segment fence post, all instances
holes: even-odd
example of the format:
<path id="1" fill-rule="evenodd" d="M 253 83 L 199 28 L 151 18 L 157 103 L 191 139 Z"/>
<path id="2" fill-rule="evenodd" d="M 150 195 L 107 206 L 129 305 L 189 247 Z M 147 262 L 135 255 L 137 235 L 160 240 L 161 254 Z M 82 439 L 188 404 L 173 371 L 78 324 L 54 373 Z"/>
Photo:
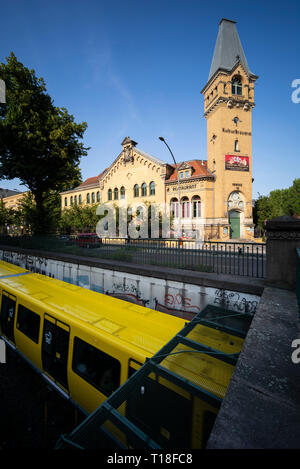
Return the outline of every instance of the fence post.
<path id="1" fill-rule="evenodd" d="M 266 232 L 267 236 L 266 247 L 266 284 L 272 286 L 292 290 L 296 289 L 296 248 L 300 246 L 300 218 L 293 217 L 284 215 L 280 217 L 274 218 L 266 223 Z"/>

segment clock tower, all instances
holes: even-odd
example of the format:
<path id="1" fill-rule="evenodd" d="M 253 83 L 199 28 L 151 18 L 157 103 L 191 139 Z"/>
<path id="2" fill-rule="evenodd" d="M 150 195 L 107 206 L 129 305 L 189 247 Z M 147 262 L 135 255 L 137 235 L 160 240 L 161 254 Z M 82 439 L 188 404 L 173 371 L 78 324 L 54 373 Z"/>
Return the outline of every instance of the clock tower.
<path id="1" fill-rule="evenodd" d="M 204 97 L 204 115 L 207 120 L 207 167 L 215 176 L 212 201 L 212 206 L 209 211 L 211 216 L 210 223 L 217 231 L 218 239 L 253 239 L 252 196 L 252 111 L 255 105 L 254 100 L 254 83 L 258 77 L 250 71 L 239 37 L 234 21 L 223 18 L 219 25 L 219 29 L 212 62 L 207 83 L 201 92 Z"/>

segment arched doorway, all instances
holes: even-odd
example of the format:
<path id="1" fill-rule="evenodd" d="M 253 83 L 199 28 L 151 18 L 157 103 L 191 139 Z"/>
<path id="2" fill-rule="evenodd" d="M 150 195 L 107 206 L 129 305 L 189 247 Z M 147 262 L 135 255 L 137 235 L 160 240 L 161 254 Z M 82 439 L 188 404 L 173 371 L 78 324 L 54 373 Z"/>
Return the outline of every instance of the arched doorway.
<path id="1" fill-rule="evenodd" d="M 240 238 L 240 212 L 236 211 L 237 210 L 233 210 L 229 212 L 230 235 L 230 237 L 231 239 Z"/>

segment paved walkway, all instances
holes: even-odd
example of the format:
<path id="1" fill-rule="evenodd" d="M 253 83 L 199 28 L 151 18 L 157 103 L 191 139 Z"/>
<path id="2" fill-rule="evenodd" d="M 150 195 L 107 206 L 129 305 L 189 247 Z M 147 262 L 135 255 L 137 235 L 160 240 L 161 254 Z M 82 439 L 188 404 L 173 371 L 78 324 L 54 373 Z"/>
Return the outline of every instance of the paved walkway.
<path id="1" fill-rule="evenodd" d="M 272 448 L 277 449 L 300 448 L 300 364 L 294 364 L 291 359 L 292 352 L 296 349 L 291 347 L 292 341 L 300 337 L 300 323 L 295 293 L 290 291 L 267 287 L 264 291 L 260 303 L 245 341 L 244 346 L 208 443 L 207 448 L 245 449 Z"/>

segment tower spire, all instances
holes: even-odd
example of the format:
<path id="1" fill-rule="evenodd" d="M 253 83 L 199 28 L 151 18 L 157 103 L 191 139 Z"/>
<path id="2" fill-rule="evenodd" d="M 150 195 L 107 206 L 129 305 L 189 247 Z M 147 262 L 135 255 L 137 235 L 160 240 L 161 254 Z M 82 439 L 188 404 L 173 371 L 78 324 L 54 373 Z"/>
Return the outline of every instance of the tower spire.
<path id="1" fill-rule="evenodd" d="M 238 33 L 236 27 L 236 22 L 223 17 L 219 24 L 219 29 L 212 62 L 209 74 L 208 82 L 219 69 L 230 72 L 239 60 L 248 76 L 255 77 L 255 76 L 250 70 L 245 55 Z"/>

